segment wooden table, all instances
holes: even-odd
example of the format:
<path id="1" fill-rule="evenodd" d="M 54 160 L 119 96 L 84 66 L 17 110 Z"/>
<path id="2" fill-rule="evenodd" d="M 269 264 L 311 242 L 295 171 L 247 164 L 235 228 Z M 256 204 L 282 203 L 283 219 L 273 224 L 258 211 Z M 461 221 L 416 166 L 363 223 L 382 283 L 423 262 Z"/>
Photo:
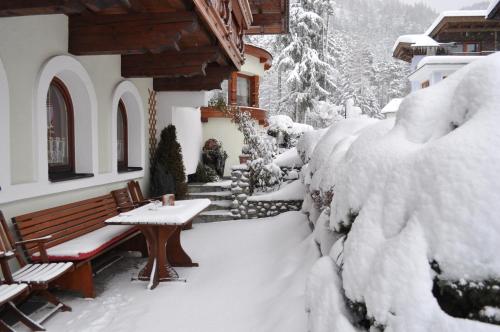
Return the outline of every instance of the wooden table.
<path id="1" fill-rule="evenodd" d="M 172 281 L 180 279 L 173 266 L 178 267 L 189 267 L 198 266 L 189 256 L 182 247 L 180 239 L 180 234 L 182 227 L 210 205 L 210 200 L 206 199 L 197 199 L 193 200 L 176 201 L 174 206 L 159 206 L 155 203 L 151 203 L 136 209 L 126 212 L 105 221 L 109 225 L 137 225 L 145 237 L 148 245 L 149 258 L 146 265 L 140 272 L 138 278 L 140 280 L 150 281 L 148 288 L 153 290 L 161 281 Z"/>

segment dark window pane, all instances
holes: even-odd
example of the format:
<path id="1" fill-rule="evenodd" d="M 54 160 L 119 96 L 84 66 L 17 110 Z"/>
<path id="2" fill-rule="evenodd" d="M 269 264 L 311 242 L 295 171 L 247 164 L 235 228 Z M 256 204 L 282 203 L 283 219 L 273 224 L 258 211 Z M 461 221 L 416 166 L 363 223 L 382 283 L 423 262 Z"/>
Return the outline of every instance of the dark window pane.
<path id="1" fill-rule="evenodd" d="M 60 88 L 55 84 L 51 84 L 48 92 L 47 101 L 48 153 L 48 160 L 49 166 L 69 166 L 70 162 L 69 151 L 69 124 L 68 105 Z"/>

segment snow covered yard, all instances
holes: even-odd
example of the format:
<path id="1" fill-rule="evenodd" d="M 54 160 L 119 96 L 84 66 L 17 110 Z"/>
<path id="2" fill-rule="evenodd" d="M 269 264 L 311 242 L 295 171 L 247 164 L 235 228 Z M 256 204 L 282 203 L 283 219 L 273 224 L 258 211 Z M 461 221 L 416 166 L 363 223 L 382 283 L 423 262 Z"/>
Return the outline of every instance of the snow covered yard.
<path id="1" fill-rule="evenodd" d="M 193 332 L 219 332 L 224 331 L 251 332 L 306 332 L 307 320 L 304 304 L 304 293 L 306 277 L 319 254 L 312 239 L 306 216 L 298 212 L 290 212 L 274 218 L 246 221 L 234 221 L 195 225 L 195 229 L 181 233 L 183 245 L 194 260 L 200 263 L 199 268 L 176 268 L 182 278 L 186 278 L 187 282 L 161 283 L 154 291 L 147 291 L 145 282 L 131 281 L 131 277 L 136 277 L 139 269 L 146 261 L 141 258 L 126 258 L 97 277 L 99 294 L 94 300 L 84 299 L 66 295 L 62 298 L 74 309 L 69 313 L 60 313 L 44 324 L 48 331 L 82 332 L 104 331 Z"/>

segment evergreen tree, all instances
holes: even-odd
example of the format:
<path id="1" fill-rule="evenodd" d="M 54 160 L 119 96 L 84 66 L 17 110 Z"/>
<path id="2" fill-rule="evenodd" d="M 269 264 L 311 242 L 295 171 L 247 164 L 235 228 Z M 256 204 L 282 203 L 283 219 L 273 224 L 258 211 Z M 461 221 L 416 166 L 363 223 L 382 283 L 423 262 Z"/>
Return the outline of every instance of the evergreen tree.
<path id="1" fill-rule="evenodd" d="M 187 194 L 187 187 L 185 169 L 183 162 L 182 151 L 181 147 L 177 140 L 176 129 L 174 125 L 170 125 L 162 130 L 160 138 L 152 164 L 151 173 L 151 195 L 156 196 L 171 193 L 175 193 L 176 199 L 185 199 Z"/>

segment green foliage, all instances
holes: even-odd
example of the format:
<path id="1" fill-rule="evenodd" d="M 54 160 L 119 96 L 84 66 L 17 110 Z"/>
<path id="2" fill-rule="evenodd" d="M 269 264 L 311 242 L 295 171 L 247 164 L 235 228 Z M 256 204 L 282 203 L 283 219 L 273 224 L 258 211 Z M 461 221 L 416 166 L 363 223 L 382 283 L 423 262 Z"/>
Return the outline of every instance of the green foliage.
<path id="1" fill-rule="evenodd" d="M 207 183 L 211 182 L 215 182 L 219 180 L 219 177 L 214 169 L 202 163 L 198 163 L 197 169 L 193 179 L 194 182 Z"/>
<path id="2" fill-rule="evenodd" d="M 219 177 L 224 177 L 224 171 L 226 160 L 228 156 L 226 152 L 222 147 L 222 143 L 221 143 L 215 139 L 210 139 L 205 142 L 202 152 L 202 156 L 203 164 L 208 167 L 212 168 Z"/>
<path id="3" fill-rule="evenodd" d="M 434 281 L 433 293 L 437 300 L 443 311 L 454 317 L 471 319 L 493 324 L 500 325 L 500 322 L 493 316 L 488 316 L 485 312 L 485 307 L 500 308 L 500 281 L 492 279 L 483 281 L 473 281 L 464 279 L 456 281 L 443 280 L 438 277 Z M 433 268 L 435 271 L 435 263 Z"/>
<path id="4" fill-rule="evenodd" d="M 172 189 L 165 186 L 166 181 L 164 176 L 169 175 L 173 178 L 175 184 L 173 191 L 176 195 L 176 199 L 185 199 L 187 194 L 187 187 L 185 169 L 183 162 L 182 151 L 181 147 L 177 140 L 176 129 L 172 124 L 162 130 L 160 139 L 153 160 L 151 172 L 151 195 L 162 195 L 166 193 L 172 193 Z"/>

